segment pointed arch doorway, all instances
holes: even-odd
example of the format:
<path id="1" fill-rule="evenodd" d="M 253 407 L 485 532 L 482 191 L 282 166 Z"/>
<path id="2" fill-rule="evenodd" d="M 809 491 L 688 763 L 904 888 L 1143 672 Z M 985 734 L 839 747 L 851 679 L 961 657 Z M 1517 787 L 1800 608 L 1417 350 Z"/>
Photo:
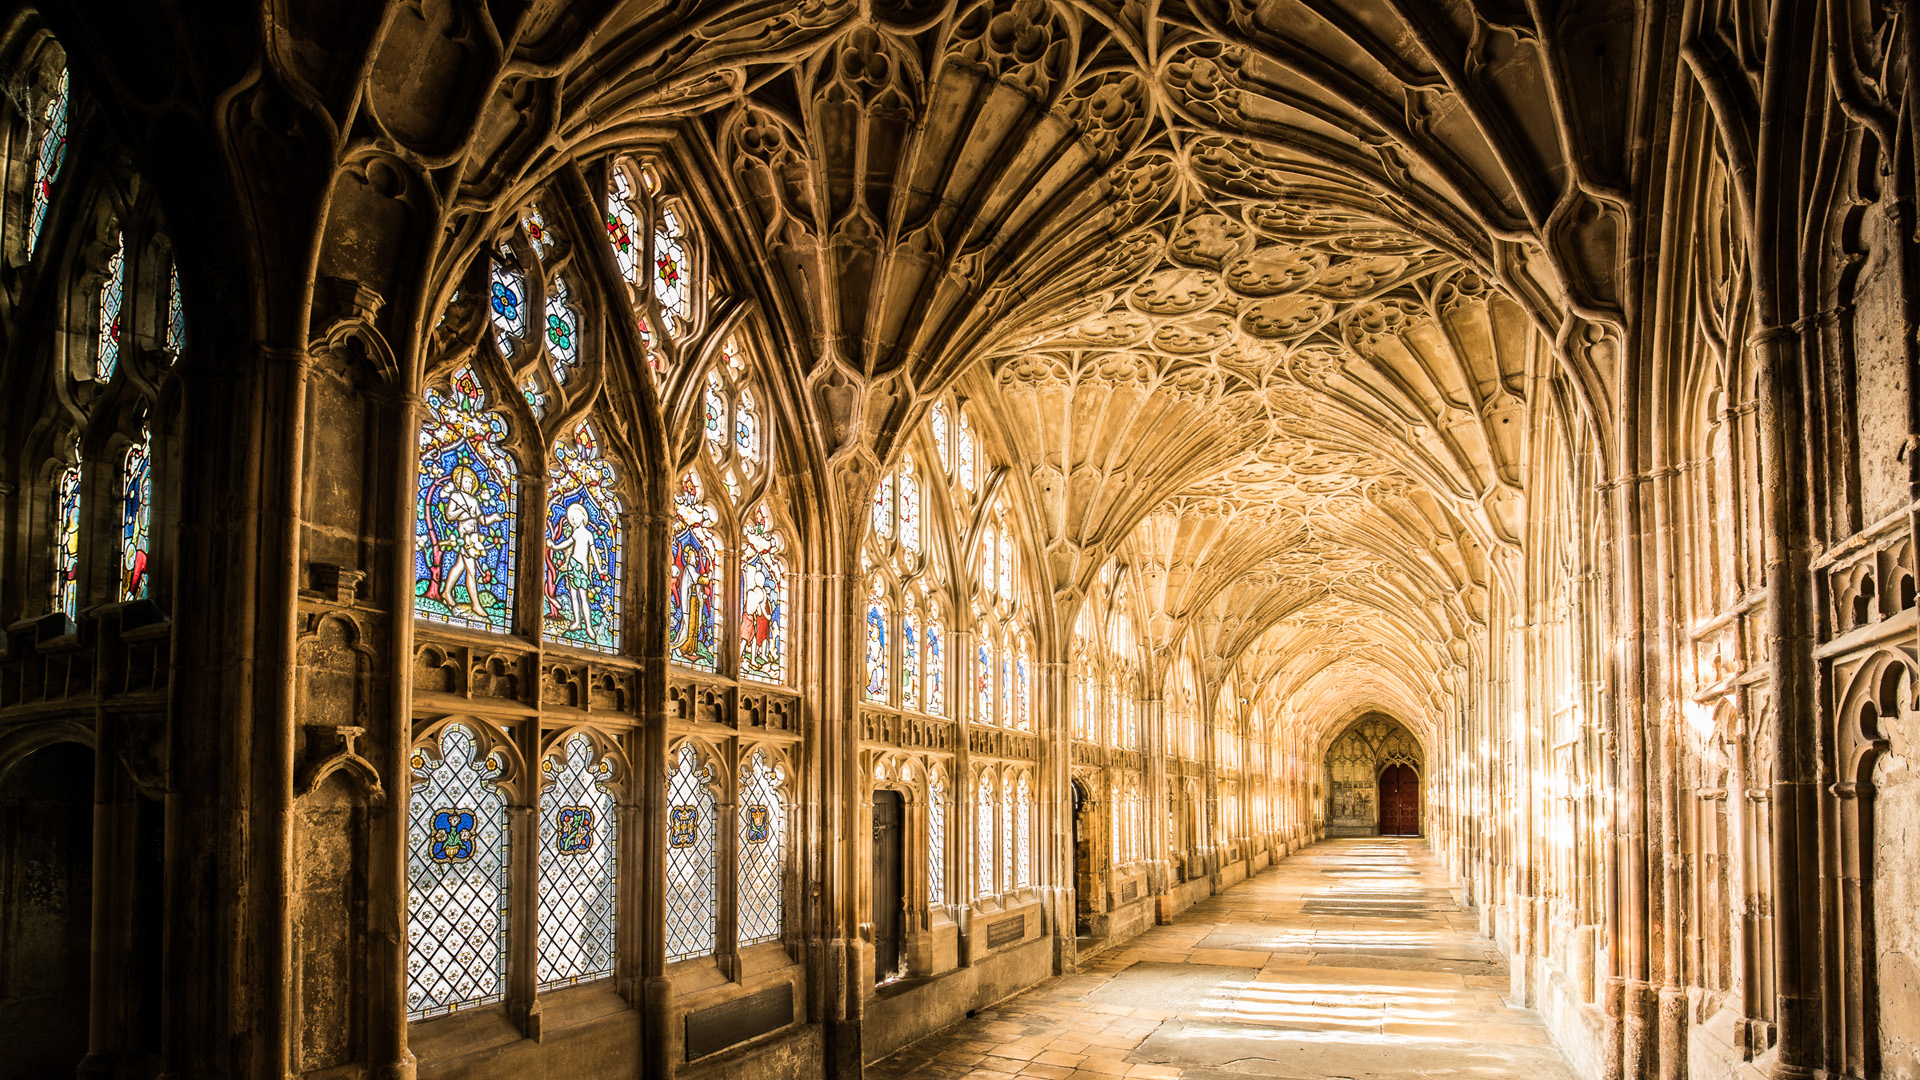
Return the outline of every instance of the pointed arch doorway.
<path id="1" fill-rule="evenodd" d="M 1419 793 L 1419 776 L 1411 766 L 1404 764 L 1392 764 L 1380 772 L 1378 782 L 1378 803 L 1380 807 L 1380 834 L 1388 836 L 1420 836 Z"/>

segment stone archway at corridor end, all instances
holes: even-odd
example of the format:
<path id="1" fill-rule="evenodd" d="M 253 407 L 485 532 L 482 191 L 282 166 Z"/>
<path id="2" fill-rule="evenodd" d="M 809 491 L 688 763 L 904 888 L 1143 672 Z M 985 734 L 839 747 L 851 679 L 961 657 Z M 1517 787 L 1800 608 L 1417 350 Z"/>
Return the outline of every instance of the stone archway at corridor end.
<path id="1" fill-rule="evenodd" d="M 1324 795 L 1325 835 L 1329 837 L 1373 836 L 1382 834 L 1382 774 L 1396 765 L 1411 769 L 1422 788 L 1427 780 L 1424 752 L 1419 741 L 1401 721 L 1381 712 L 1368 712 L 1355 719 L 1329 743 L 1324 758 L 1325 780 Z M 1391 831 L 1408 834 L 1425 834 L 1423 801 L 1414 788 L 1411 829 L 1401 824 Z"/>

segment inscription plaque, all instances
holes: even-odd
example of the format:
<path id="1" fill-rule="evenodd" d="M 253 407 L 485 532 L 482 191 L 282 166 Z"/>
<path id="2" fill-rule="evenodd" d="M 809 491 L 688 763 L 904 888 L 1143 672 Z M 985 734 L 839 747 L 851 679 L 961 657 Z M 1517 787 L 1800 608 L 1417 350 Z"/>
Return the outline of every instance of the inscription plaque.
<path id="1" fill-rule="evenodd" d="M 1130 902 L 1136 900 L 1139 895 L 1139 882 L 1135 880 L 1129 880 L 1122 885 L 1121 892 L 1121 901 Z"/>
<path id="2" fill-rule="evenodd" d="M 691 1013 L 686 1018 L 685 1029 L 686 1060 L 692 1061 L 791 1024 L 794 1018 L 792 984 L 782 984 L 736 1000 Z"/>
<path id="3" fill-rule="evenodd" d="M 987 929 L 987 945 L 989 949 L 997 948 L 1021 940 L 1025 935 L 1025 916 L 1015 916 L 989 923 Z"/>

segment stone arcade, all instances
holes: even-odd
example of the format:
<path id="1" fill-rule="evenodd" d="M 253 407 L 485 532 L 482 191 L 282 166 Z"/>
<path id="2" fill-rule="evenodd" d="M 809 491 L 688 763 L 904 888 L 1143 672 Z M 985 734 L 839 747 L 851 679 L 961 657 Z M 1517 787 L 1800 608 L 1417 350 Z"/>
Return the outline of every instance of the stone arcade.
<path id="1" fill-rule="evenodd" d="M 1920 530 L 1919 29 L 1910 6 L 1873 0 L 1566 0 L 407 0 L 62 0 L 4 6 L 0 63 L 0 1076 L 187 1080 L 1182 1075 L 1166 1047 L 1214 1020 L 1239 1033 L 1188 1077 L 1373 1069 L 1406 1040 L 1396 1006 L 1481 1009 L 1447 1054 L 1520 1038 L 1582 1078 L 1920 1077 L 1920 695 L 1914 540 Z M 1382 958 L 1397 911 L 1445 928 L 1449 946 Z M 1346 1013 L 1326 1002 L 1339 979 L 1379 984 Z"/>

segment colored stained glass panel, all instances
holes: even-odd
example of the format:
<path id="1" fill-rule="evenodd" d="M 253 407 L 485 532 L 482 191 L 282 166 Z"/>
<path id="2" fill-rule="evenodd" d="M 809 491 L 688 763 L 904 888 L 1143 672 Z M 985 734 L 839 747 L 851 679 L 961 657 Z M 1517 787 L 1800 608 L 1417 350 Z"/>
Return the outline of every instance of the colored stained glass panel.
<path id="1" fill-rule="evenodd" d="M 920 486 L 909 456 L 902 466 L 898 484 L 898 522 L 901 544 L 904 549 L 916 556 L 921 552 L 921 495 Z"/>
<path id="2" fill-rule="evenodd" d="M 766 506 L 757 506 L 748 518 L 743 533 L 740 644 L 740 673 L 743 678 L 772 683 L 784 683 L 789 615 L 788 575 L 783 553 L 786 542 L 774 526 Z"/>
<path id="3" fill-rule="evenodd" d="M 170 268 L 168 306 L 165 348 L 176 359 L 185 346 L 187 339 L 186 324 L 178 269 L 177 265 Z"/>
<path id="4" fill-rule="evenodd" d="M 549 474 L 543 623 L 547 636 L 571 645 L 611 652 L 620 648 L 623 556 L 622 511 L 614 469 L 603 459 L 596 431 L 584 421 L 553 445 Z"/>
<path id="5" fill-rule="evenodd" d="M 51 607 L 53 611 L 63 613 L 70 619 L 77 618 L 79 549 L 80 543 L 80 504 L 82 473 L 80 463 L 76 460 L 59 473 L 54 489 L 52 515 L 54 525 L 53 546 L 53 579 L 51 589 Z M 74 451 L 77 456 L 77 442 Z"/>
<path id="6" fill-rule="evenodd" d="M 456 370 L 447 389 L 426 392 L 426 416 L 419 435 L 419 468 L 415 515 L 415 612 L 421 617 L 482 630 L 505 632 L 511 625 L 517 485 L 516 465 L 501 445 L 509 430 L 504 419 L 487 410 L 486 394 L 471 366 Z"/>
<path id="7" fill-rule="evenodd" d="M 927 712 L 936 715 L 945 715 L 944 680 L 944 629 L 938 621 L 929 623 L 926 632 L 926 684 Z"/>
<path id="8" fill-rule="evenodd" d="M 412 759 L 412 789 L 409 806 L 407 1011 L 412 1018 L 501 999 L 506 983 L 509 882 L 505 798 L 494 782 L 501 770 L 498 761 L 481 755 L 473 731 L 456 723 L 440 733 L 437 756 L 416 749 Z"/>
<path id="9" fill-rule="evenodd" d="M 894 476 L 890 471 L 880 482 L 873 496 L 871 510 L 871 525 L 875 535 L 884 538 L 893 537 L 894 521 Z"/>
<path id="10" fill-rule="evenodd" d="M 124 236 L 116 235 L 112 254 L 108 258 L 98 298 L 95 361 L 95 379 L 102 382 L 110 380 L 116 371 L 121 352 L 122 317 L 124 298 L 125 269 Z"/>
<path id="11" fill-rule="evenodd" d="M 1017 705 L 1017 723 L 1021 730 L 1031 730 L 1031 679 L 1028 648 L 1023 641 L 1016 662 L 1015 694 Z"/>
<path id="12" fill-rule="evenodd" d="M 916 711 L 921 710 L 920 677 L 919 629 L 913 611 L 903 613 L 901 636 L 902 660 L 900 682 L 902 708 Z"/>
<path id="13" fill-rule="evenodd" d="M 929 422 L 936 445 L 940 467 L 950 473 L 952 469 L 952 460 L 950 452 L 950 437 L 948 416 L 944 405 L 935 405 L 930 412 Z"/>
<path id="14" fill-rule="evenodd" d="M 67 71 L 62 68 L 55 77 L 41 116 L 42 132 L 34 154 L 32 201 L 29 224 L 28 249 L 29 256 L 36 250 L 51 205 L 52 187 L 59 176 L 64 162 L 67 146 L 69 107 L 69 80 Z"/>
<path id="15" fill-rule="evenodd" d="M 723 385 L 717 372 L 709 372 L 704 397 L 704 413 L 703 432 L 710 458 L 717 463 L 724 459 L 728 446 L 727 421 L 727 403 Z"/>
<path id="16" fill-rule="evenodd" d="M 699 754 L 692 746 L 682 746 L 673 759 L 673 769 L 668 773 L 669 833 L 666 873 L 666 958 L 670 961 L 711 954 L 715 949 L 717 872 L 714 799 L 711 788 L 714 779 L 711 766 L 702 763 Z"/>
<path id="17" fill-rule="evenodd" d="M 129 447 L 122 461 L 120 493 L 121 507 L 121 534 L 119 600 L 126 601 L 144 599 L 149 595 L 148 561 L 150 552 L 151 478 L 151 437 L 149 428 L 143 424 L 140 439 Z"/>
<path id="18" fill-rule="evenodd" d="M 684 325 L 690 318 L 690 267 L 686 241 L 676 212 L 670 208 L 662 212 L 660 222 L 654 233 L 653 280 L 654 295 L 662 313 Z"/>
<path id="19" fill-rule="evenodd" d="M 640 281 L 639 221 L 632 205 L 632 190 L 624 170 L 616 166 L 612 170 L 605 217 L 609 242 L 613 249 L 622 275 L 629 282 L 638 285 Z"/>
<path id="20" fill-rule="evenodd" d="M 992 723 L 994 719 L 993 668 L 991 643 L 983 633 L 976 647 L 976 683 L 977 703 L 975 721 L 981 723 Z"/>
<path id="21" fill-rule="evenodd" d="M 566 384 L 579 362 L 579 347 L 580 321 L 564 278 L 556 276 L 551 282 L 547 302 L 546 345 L 553 362 L 553 373 L 558 383 Z"/>
<path id="22" fill-rule="evenodd" d="M 866 616 L 865 645 L 865 659 L 867 675 L 864 697 L 868 702 L 887 703 L 889 698 L 888 615 L 884 599 L 876 596 L 869 603 Z"/>
<path id="23" fill-rule="evenodd" d="M 784 901 L 785 803 L 777 774 L 761 751 L 755 751 L 739 772 L 740 805 L 738 863 L 738 944 L 743 947 L 777 939 L 782 931 Z"/>
<path id="24" fill-rule="evenodd" d="M 1000 885 L 1003 891 L 1015 888 L 1014 865 L 1015 861 L 1014 846 L 1014 800 L 1010 784 L 1004 781 L 1000 804 L 1000 843 L 998 849 L 1000 857 Z"/>
<path id="25" fill-rule="evenodd" d="M 738 397 L 734 412 L 734 432 L 735 452 L 750 471 L 758 460 L 760 439 L 759 420 L 751 391 L 742 389 Z"/>
<path id="26" fill-rule="evenodd" d="M 510 260 L 510 256 L 505 252 L 500 252 L 492 265 L 490 291 L 490 313 L 499 349 L 503 356 L 513 357 L 518 342 L 526 336 L 527 308 L 527 292 L 524 274 Z"/>
<path id="27" fill-rule="evenodd" d="M 544 781 L 540 797 L 538 939 L 536 978 L 541 989 L 607 977 L 613 973 L 616 935 L 616 800 L 606 785 L 611 775 L 611 763 L 598 755 L 591 739 L 582 733 L 566 739 L 564 759 L 554 754 L 541 762 Z"/>
<path id="28" fill-rule="evenodd" d="M 718 514 L 710 502 L 705 501 L 698 477 L 690 472 L 684 476 L 674 502 L 675 519 L 672 528 L 669 627 L 670 658 L 676 663 L 710 672 L 717 670 L 723 568 L 722 549 L 714 529 Z"/>
<path id="29" fill-rule="evenodd" d="M 522 216 L 522 224 L 537 256 L 544 258 L 554 242 L 555 237 L 552 230 L 544 221 L 543 215 L 537 205 L 529 205 Z"/>

